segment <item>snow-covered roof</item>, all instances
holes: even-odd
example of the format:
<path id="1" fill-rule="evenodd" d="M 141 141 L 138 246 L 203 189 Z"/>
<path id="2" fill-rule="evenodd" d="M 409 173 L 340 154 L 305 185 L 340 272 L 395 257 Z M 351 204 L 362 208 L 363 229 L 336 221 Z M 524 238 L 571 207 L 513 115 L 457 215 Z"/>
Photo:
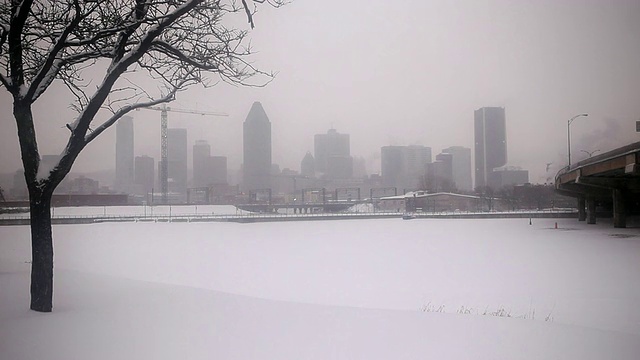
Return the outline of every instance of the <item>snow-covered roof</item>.
<path id="1" fill-rule="evenodd" d="M 428 193 L 424 191 L 417 191 L 413 192 L 408 192 L 403 195 L 392 196 L 379 198 L 382 200 L 400 200 L 410 198 L 424 198 L 440 196 L 445 195 L 462 198 L 479 199 L 480 197 L 473 195 L 460 194 L 456 193 L 446 192 Z"/>

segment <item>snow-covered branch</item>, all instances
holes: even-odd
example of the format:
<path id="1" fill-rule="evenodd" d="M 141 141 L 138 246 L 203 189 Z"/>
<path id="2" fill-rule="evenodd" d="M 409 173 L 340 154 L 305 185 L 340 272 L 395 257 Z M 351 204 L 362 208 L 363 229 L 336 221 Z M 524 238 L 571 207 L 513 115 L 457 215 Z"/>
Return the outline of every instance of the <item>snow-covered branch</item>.
<path id="1" fill-rule="evenodd" d="M 132 111 L 141 108 L 145 108 L 163 103 L 166 103 L 174 100 L 176 92 L 180 89 L 174 88 L 166 95 L 158 99 L 141 103 L 136 103 L 129 105 L 123 107 L 114 113 L 113 116 L 99 126 L 91 132 L 85 136 L 85 143 L 89 143 L 102 133 L 105 130 L 114 124 L 119 119 L 123 116 Z"/>
<path id="2" fill-rule="evenodd" d="M 62 61 L 58 59 L 59 53 L 64 49 L 66 40 L 70 34 L 74 31 L 84 17 L 81 13 L 81 9 L 78 0 L 73 1 L 74 14 L 72 19 L 58 38 L 53 47 L 49 52 L 44 62 L 38 72 L 33 79 L 25 96 L 30 102 L 34 102 L 48 87 L 54 80 L 59 72 Z"/>

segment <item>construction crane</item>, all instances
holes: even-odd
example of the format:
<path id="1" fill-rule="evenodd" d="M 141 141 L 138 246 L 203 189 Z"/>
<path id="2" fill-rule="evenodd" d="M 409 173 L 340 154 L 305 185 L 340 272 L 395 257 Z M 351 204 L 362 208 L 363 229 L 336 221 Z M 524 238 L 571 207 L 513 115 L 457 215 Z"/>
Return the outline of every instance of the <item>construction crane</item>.
<path id="1" fill-rule="evenodd" d="M 221 112 L 199 111 L 201 110 L 182 109 L 169 107 L 164 104 L 161 106 L 154 106 L 143 108 L 142 109 L 161 111 L 161 159 L 160 176 L 162 196 L 162 204 L 168 204 L 168 112 L 183 113 L 188 114 L 218 116 L 228 116 L 228 114 Z"/>

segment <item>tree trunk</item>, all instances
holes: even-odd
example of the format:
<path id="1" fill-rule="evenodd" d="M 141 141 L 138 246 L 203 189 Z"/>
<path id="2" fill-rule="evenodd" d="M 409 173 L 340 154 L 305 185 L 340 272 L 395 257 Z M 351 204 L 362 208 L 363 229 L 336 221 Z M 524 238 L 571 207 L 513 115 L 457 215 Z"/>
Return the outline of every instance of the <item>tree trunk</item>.
<path id="1" fill-rule="evenodd" d="M 50 208 L 52 195 L 47 193 L 43 194 L 30 194 L 30 219 L 32 247 L 31 297 L 30 309 L 41 312 L 51 312 L 53 307 L 53 243 L 51 223 L 51 215 Z"/>

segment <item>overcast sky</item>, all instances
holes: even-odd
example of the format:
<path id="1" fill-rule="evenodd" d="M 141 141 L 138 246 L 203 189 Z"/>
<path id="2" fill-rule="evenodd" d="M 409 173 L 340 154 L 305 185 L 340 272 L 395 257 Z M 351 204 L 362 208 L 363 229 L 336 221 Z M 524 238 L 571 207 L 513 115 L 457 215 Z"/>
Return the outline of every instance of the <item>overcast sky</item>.
<path id="1" fill-rule="evenodd" d="M 473 111 L 484 106 L 501 106 L 506 108 L 508 164 L 529 170 L 532 183 L 543 182 L 567 161 L 567 120 L 578 113 L 589 113 L 572 124 L 572 159 L 577 160 L 588 151 L 605 151 L 640 139 L 634 124 L 640 117 L 640 0 L 596 1 L 544 0 L 530 1 L 382 1 L 297 0 L 281 9 L 260 8 L 251 37 L 255 54 L 251 59 L 258 67 L 279 73 L 273 82 L 264 88 L 233 87 L 223 84 L 210 89 L 195 88 L 179 94 L 172 107 L 229 113 L 229 118 L 169 113 L 169 127 L 187 127 L 190 148 L 197 139 L 209 140 L 214 155 L 228 155 L 230 170 L 238 169 L 242 160 L 242 124 L 254 100 L 261 101 L 272 123 L 273 162 L 298 171 L 305 152 L 313 150 L 313 135 L 334 128 L 351 136 L 351 155 L 366 158 L 368 173 L 380 172 L 380 146 L 419 144 L 432 147 L 434 156 L 447 147 L 457 145 L 473 148 Z M 68 109 L 69 97 L 52 91 L 36 103 L 36 118 L 41 154 L 59 154 L 69 133 L 63 126 L 75 115 Z M 0 172 L 13 172 L 21 166 L 10 97 L 4 89 L 0 89 Z M 135 112 L 135 155 L 148 155 L 160 160 L 160 112 L 142 110 Z M 89 146 L 74 165 L 73 172 L 91 172 L 115 167 L 115 127 Z M 548 174 L 544 165 L 554 162 Z"/>

